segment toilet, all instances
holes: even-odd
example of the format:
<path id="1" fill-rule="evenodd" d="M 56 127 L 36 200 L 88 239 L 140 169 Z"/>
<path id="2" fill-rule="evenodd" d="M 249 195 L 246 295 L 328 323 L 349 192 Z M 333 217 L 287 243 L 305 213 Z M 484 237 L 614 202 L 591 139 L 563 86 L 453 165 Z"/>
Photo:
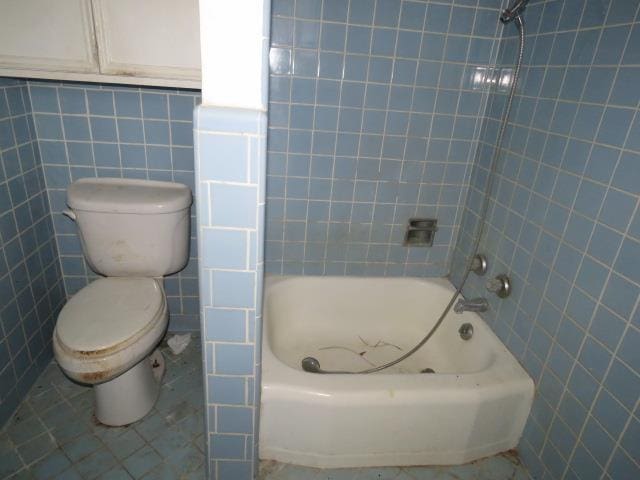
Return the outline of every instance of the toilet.
<path id="1" fill-rule="evenodd" d="M 157 347 L 165 333 L 168 323 L 168 308 L 161 277 L 183 269 L 188 261 L 191 191 L 187 186 L 179 183 L 111 178 L 85 178 L 72 183 L 67 190 L 67 210 L 63 213 L 76 222 L 84 256 L 91 268 L 105 277 L 94 281 L 74 295 L 59 313 L 53 335 L 53 347 L 56 360 L 65 374 L 77 382 L 93 385 L 95 396 L 95 417 L 103 424 L 113 426 L 127 425 L 141 419 L 151 410 L 157 399 L 164 370 L 164 359 Z"/>

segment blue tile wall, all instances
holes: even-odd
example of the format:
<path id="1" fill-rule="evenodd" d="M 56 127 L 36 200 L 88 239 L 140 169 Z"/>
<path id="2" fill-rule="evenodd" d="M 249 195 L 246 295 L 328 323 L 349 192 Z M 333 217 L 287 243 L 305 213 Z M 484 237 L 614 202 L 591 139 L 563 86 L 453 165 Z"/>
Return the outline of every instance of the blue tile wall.
<path id="1" fill-rule="evenodd" d="M 196 185 L 198 204 L 198 233 L 201 255 L 199 266 L 202 334 L 205 370 L 208 461 L 208 477 L 220 480 L 248 480 L 254 477 L 257 467 L 261 355 L 260 350 L 264 228 L 266 147 L 266 113 L 257 111 L 201 106 L 195 112 L 196 164 Z"/>
<path id="2" fill-rule="evenodd" d="M 271 66 L 269 110 L 266 244 L 265 263 L 267 272 L 286 274 L 378 275 L 444 276 L 448 273 L 479 133 L 486 95 L 471 88 L 470 80 L 475 67 L 491 64 L 495 54 L 499 0 L 466 1 L 352 0 L 348 1 L 274 0 L 271 30 Z M 439 229 L 432 248 L 407 248 L 402 246 L 405 225 L 410 217 L 437 217 Z"/>
<path id="3" fill-rule="evenodd" d="M 491 200 L 487 228 L 480 250 L 488 254 L 492 274 L 508 273 L 514 282 L 514 295 L 503 301 L 489 294 L 491 309 L 485 318 L 536 381 L 537 391 L 532 411 L 519 451 L 534 478 L 565 479 L 640 479 L 639 435 L 640 352 L 640 212 L 640 112 L 640 25 L 637 1 L 551 0 L 530 3 L 524 14 L 528 32 L 524 68 L 505 141 L 505 148 Z M 493 94 L 488 110 L 453 266 L 454 279 L 459 280 L 478 220 L 477 216 L 488 174 L 487 169 L 505 100 L 504 94 Z M 506 26 L 500 54 L 502 65 L 514 63 L 517 43 L 515 25 Z M 464 291 L 467 296 L 487 295 L 483 279 L 472 275 Z"/>
<path id="4" fill-rule="evenodd" d="M 36 379 L 52 358 L 51 337 L 57 314 L 64 301 L 64 288 L 41 162 L 34 133 L 27 85 L 25 81 L 0 78 L 0 427 L 6 422 Z"/>
<path id="5" fill-rule="evenodd" d="M 119 177 L 181 182 L 190 186 L 194 191 L 193 110 L 200 101 L 200 92 L 103 85 L 28 81 L 28 86 L 37 138 L 41 154 L 47 188 L 60 255 L 66 292 L 69 297 L 97 277 L 84 260 L 74 223 L 60 213 L 66 208 L 66 188 L 71 182 L 83 177 Z M 189 263 L 183 271 L 165 278 L 165 286 L 170 312 L 170 331 L 199 329 L 198 304 L 197 253 L 194 205 L 191 221 L 192 225 L 190 256 Z"/>

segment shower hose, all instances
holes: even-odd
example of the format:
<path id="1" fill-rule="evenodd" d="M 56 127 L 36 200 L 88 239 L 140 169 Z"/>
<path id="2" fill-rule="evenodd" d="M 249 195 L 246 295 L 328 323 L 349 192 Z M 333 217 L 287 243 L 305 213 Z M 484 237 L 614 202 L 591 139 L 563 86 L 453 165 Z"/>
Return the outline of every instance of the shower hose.
<path id="1" fill-rule="evenodd" d="M 312 357 L 307 357 L 302 360 L 302 369 L 311 373 L 334 374 L 367 374 L 379 372 L 397 364 L 410 357 L 429 341 L 443 322 L 454 304 L 456 299 L 461 292 L 467 280 L 472 269 L 473 259 L 478 250 L 484 230 L 484 226 L 489 204 L 498 162 L 501 154 L 503 140 L 509 118 L 523 59 L 525 40 L 525 32 L 524 23 L 520 15 L 515 15 L 515 21 L 519 34 L 519 48 L 516 66 L 509 92 L 506 107 L 503 112 L 501 122 L 490 166 L 490 172 L 480 213 L 478 231 L 473 243 L 473 247 L 462 280 L 442 313 L 435 324 L 423 338 L 410 350 L 393 360 L 380 366 L 358 371 L 336 370 L 326 370 L 322 369 L 318 360 Z"/>

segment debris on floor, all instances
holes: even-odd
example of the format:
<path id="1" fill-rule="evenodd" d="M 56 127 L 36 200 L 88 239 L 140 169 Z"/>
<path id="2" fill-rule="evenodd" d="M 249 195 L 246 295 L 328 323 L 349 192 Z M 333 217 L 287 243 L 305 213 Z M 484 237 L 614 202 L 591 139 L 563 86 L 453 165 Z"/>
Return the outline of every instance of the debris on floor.
<path id="1" fill-rule="evenodd" d="M 176 334 L 167 340 L 168 345 L 174 355 L 178 355 L 184 351 L 191 341 L 191 333 L 187 333 L 185 334 Z"/>

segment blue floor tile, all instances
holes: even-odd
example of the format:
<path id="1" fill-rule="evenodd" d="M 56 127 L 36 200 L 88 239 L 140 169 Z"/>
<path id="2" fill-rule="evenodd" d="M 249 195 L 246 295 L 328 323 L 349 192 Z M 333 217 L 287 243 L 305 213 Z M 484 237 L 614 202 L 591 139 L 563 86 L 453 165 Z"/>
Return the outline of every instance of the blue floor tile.
<path id="1" fill-rule="evenodd" d="M 0 479 L 52 479 L 113 480 L 139 478 L 151 479 L 204 478 L 204 426 L 200 342 L 196 336 L 182 355 L 174 356 L 163 343 L 162 350 L 168 365 L 158 402 L 150 414 L 140 421 L 126 427 L 106 427 L 96 422 L 93 410 L 93 393 L 90 388 L 73 383 L 63 375 L 58 366 L 53 361 L 38 379 L 0 436 Z"/>

